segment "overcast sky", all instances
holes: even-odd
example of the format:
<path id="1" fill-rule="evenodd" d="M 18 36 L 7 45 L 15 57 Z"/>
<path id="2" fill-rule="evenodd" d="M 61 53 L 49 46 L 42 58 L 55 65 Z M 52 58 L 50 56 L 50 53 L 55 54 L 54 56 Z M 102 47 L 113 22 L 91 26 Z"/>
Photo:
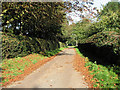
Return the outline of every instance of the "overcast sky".
<path id="1" fill-rule="evenodd" d="M 92 5 L 98 8 L 98 9 L 103 8 L 100 6 L 102 5 L 100 4 L 105 5 L 110 1 L 112 0 L 94 0 L 94 5 Z"/>

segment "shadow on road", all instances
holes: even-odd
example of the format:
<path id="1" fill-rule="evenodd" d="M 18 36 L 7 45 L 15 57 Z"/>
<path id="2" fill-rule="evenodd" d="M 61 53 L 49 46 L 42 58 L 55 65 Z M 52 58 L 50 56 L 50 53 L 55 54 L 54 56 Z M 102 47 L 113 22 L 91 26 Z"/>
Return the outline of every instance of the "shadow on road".
<path id="1" fill-rule="evenodd" d="M 63 52 L 62 52 L 58 54 L 58 56 L 65 55 L 74 55 L 69 53 Z"/>

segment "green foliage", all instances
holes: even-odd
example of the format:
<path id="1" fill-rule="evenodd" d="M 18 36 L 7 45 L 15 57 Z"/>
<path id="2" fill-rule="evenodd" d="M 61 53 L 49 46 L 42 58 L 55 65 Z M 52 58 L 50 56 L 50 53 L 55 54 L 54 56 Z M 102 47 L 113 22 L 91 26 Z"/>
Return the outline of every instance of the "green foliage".
<path id="1" fill-rule="evenodd" d="M 49 51 L 46 51 L 44 54 L 44 55 L 49 57 L 54 55 L 58 53 L 59 52 L 65 48 L 60 48 L 58 49 L 53 50 Z"/>
<path id="2" fill-rule="evenodd" d="M 67 47 L 66 43 L 59 42 L 61 48 L 62 47 L 66 47 L 67 49 Z"/>
<path id="3" fill-rule="evenodd" d="M 81 57 L 84 57 L 82 53 L 80 52 L 78 48 L 75 48 L 77 53 L 80 54 Z"/>
<path id="4" fill-rule="evenodd" d="M 108 2 L 106 6 L 104 6 L 102 11 L 101 12 L 100 16 L 107 15 L 108 13 L 106 12 L 110 11 L 117 12 L 115 11 L 120 11 L 120 2 Z"/>
<path id="5" fill-rule="evenodd" d="M 51 51 L 46 51 L 45 55 L 46 55 L 46 56 L 43 55 L 34 53 L 24 57 L 18 57 L 10 59 L 4 59 L 2 62 L 2 66 L 1 66 L 3 74 L 2 72 L 2 80 L 3 78 L 2 82 L 4 83 L 8 82 L 8 81 L 16 76 L 17 76 L 24 73 L 24 69 L 25 71 L 26 67 L 30 67 L 32 65 L 30 64 L 35 64 L 39 61 L 44 59 L 45 58 L 46 58 L 47 55 L 48 57 L 55 55 L 56 54 L 65 48 L 61 48 L 54 50 L 50 52 Z M 19 72 L 20 71 L 22 72 Z"/>
<path id="6" fill-rule="evenodd" d="M 81 21 L 75 24 L 71 25 L 72 27 L 71 36 L 69 37 L 73 37 L 72 36 L 77 39 L 72 39 L 72 41 L 73 41 L 77 40 L 78 42 L 78 43 L 82 44 L 91 43 L 91 45 L 96 45 L 97 47 L 108 46 L 112 47 L 113 51 L 118 55 L 120 55 L 120 11 L 119 6 L 120 8 L 120 3 L 118 2 L 109 2 L 103 9 L 100 13 L 100 17 L 98 17 L 96 22 L 90 22 L 89 19 L 85 18 Z M 73 35 L 74 33 L 74 37 Z"/>
<path id="7" fill-rule="evenodd" d="M 20 57 L 25 56 L 32 53 L 32 52 L 35 53 L 39 53 L 43 52 L 43 53 L 47 51 L 55 50 L 55 49 L 59 48 L 59 44 L 57 40 L 46 40 L 38 38 L 32 37 L 21 36 L 17 36 L 10 34 L 11 35 L 3 34 L 2 37 L 2 44 L 3 48 L 2 49 L 2 53 L 3 59 L 6 58 Z"/>
<path id="8" fill-rule="evenodd" d="M 120 67 L 118 66 L 112 66 L 114 67 L 110 66 L 106 66 L 108 67 L 102 65 L 98 65 L 96 61 L 94 63 L 90 61 L 89 60 L 87 56 L 86 59 L 83 55 L 83 59 L 84 57 L 86 62 L 85 65 L 85 67 L 89 66 L 89 68 L 88 68 L 90 72 L 90 74 L 94 75 L 92 81 L 94 81 L 94 86 L 93 84 L 94 87 L 103 88 L 119 88 L 120 84 L 120 76 L 117 75 L 120 75 Z M 76 48 L 77 54 L 78 52 L 81 56 L 82 55 L 81 51 L 80 53 L 78 48 L 77 50 Z"/>
<path id="9" fill-rule="evenodd" d="M 37 60 L 33 60 L 32 62 L 33 64 L 37 63 Z"/>
<path id="10" fill-rule="evenodd" d="M 62 2 L 3 2 L 2 5 L 2 12 L 1 17 L 2 15 L 2 20 L 3 32 L 8 33 L 8 32 L 12 34 L 19 35 L 23 35 L 31 37 L 35 37 L 39 38 L 46 39 L 54 40 L 54 38 L 58 38 L 58 36 L 62 36 L 61 27 L 61 25 L 65 17 L 64 18 L 65 12 L 64 14 L 63 8 L 64 6 Z"/>
<path id="11" fill-rule="evenodd" d="M 117 55 L 120 55 L 120 12 L 118 11 L 114 12 L 109 10 L 109 12 L 107 12 L 107 15 L 102 15 L 99 19 L 98 17 L 98 21 L 96 22 L 91 23 L 83 19 L 83 21 L 78 23 L 74 26 L 73 25 L 73 30 L 76 35 L 78 42 L 78 43 L 83 44 L 91 43 L 89 44 L 94 45 L 97 47 L 102 47 L 106 46 L 108 47 L 112 47 L 113 52 Z M 120 62 L 118 61 L 116 60 L 116 62 Z"/>
<path id="12" fill-rule="evenodd" d="M 11 58 L 21 56 L 25 56 L 32 53 L 44 53 L 48 51 L 54 50 L 60 47 L 59 43 L 57 42 L 61 41 L 65 41 L 64 40 L 61 29 L 62 23 L 65 18 L 64 16 L 65 14 L 63 10 L 64 5 L 63 4 L 62 2 L 36 2 L 3 2 L 2 5 L 2 15 L 1 13 L 2 19 L 3 33 L 4 33 L 2 37 L 2 42 L 3 49 L 2 47 L 3 53 L 2 52 L 3 59 L 6 58 Z M 62 40 L 58 39 L 61 38 Z"/>
<path id="13" fill-rule="evenodd" d="M 120 51 L 120 37 L 119 39 L 120 35 L 120 29 L 119 31 L 120 26 L 119 23 L 120 25 L 119 13 L 108 12 L 110 13 L 110 16 L 109 17 L 105 16 L 104 16 L 101 18 L 102 20 L 96 23 L 91 25 L 90 28 L 90 30 L 88 34 L 89 37 L 85 38 L 79 42 L 82 43 L 92 43 L 99 47 L 107 45 L 110 46 L 112 46 L 114 51 L 116 54 L 120 54 L 119 49 Z"/>
<path id="14" fill-rule="evenodd" d="M 91 75 L 92 73 L 94 75 L 93 79 L 94 78 L 93 80 L 97 79 L 96 84 L 94 85 L 96 85 L 100 88 L 116 88 L 120 87 L 118 86 L 120 83 L 119 84 L 119 79 L 117 73 L 115 73 L 111 68 L 110 70 L 104 66 L 100 65 L 95 64 L 97 63 L 88 62 L 88 64 L 87 62 L 85 66 L 89 66 L 89 71 L 92 71 Z"/>
<path id="15" fill-rule="evenodd" d="M 33 54 L 36 56 L 34 57 L 29 56 L 31 55 L 27 56 L 26 57 L 26 58 L 17 57 L 17 58 L 8 59 L 4 59 L 2 63 L 2 71 L 6 73 L 2 73 L 2 76 L 3 80 L 2 81 L 3 83 L 8 82 L 9 76 L 12 80 L 12 78 L 15 78 L 13 77 L 24 73 L 24 71 L 27 65 L 27 67 L 30 67 L 31 63 L 32 62 L 34 64 L 41 60 L 41 58 L 46 58 L 44 56 L 36 54 Z M 31 61 L 31 62 L 29 61 L 30 59 Z M 22 70 L 21 71 L 21 72 L 18 71 Z"/>
<path id="16" fill-rule="evenodd" d="M 107 6 L 104 7 L 103 11 L 101 11 L 101 16 L 99 17 L 97 22 L 87 22 L 87 21 L 83 19 L 83 21 L 76 24 L 73 28 L 74 32 L 75 32 L 80 45 L 84 47 L 85 49 L 87 46 L 88 45 L 90 45 L 91 47 L 88 46 L 88 48 L 87 47 L 86 52 L 88 51 L 87 49 L 91 50 L 91 53 L 92 51 L 92 49 L 89 48 L 95 47 L 99 48 L 102 47 L 107 47 L 111 49 L 111 53 L 113 50 L 114 52 L 117 56 L 120 56 L 120 14 L 119 7 L 120 3 L 116 2 L 110 2 L 112 3 L 108 3 Z M 96 83 L 95 82 L 94 87 L 107 88 L 119 88 L 120 86 L 120 67 L 118 66 L 108 66 L 106 67 L 102 65 L 98 65 L 95 61 L 94 63 L 90 61 L 87 58 L 85 59 L 87 63 L 86 62 L 85 66 L 89 66 L 89 71 L 91 71 L 94 76 L 93 79 Z M 114 60 L 113 58 L 110 57 L 113 57 L 108 55 L 113 55 L 115 54 L 111 54 L 107 53 L 109 54 L 105 56 L 107 56 L 115 61 L 119 64 L 119 59 Z M 101 51 L 99 50 L 97 49 L 93 51 L 97 52 Z M 103 64 L 106 61 L 101 60 Z M 102 51 L 104 51 L 105 50 L 101 50 Z M 102 52 L 98 53 L 100 54 Z M 97 53 L 93 53 L 95 54 Z M 84 49 L 83 51 L 84 52 Z"/>
<path id="17" fill-rule="evenodd" d="M 61 28 L 62 30 L 63 35 L 66 40 L 66 44 L 70 44 L 75 45 L 75 36 L 73 34 L 73 29 L 71 28 L 75 25 L 68 25 L 67 19 L 66 21 L 65 19 L 64 23 L 63 23 Z"/>

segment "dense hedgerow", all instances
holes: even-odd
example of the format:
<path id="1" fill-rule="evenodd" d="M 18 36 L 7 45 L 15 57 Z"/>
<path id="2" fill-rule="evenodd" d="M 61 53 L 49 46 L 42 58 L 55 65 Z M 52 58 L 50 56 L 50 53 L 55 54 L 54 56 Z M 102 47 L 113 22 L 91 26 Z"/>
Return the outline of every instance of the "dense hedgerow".
<path id="1" fill-rule="evenodd" d="M 82 43 L 92 43 L 99 47 L 107 45 L 110 46 L 112 46 L 114 51 L 116 54 L 120 54 L 120 47 L 119 49 L 120 45 L 120 19 L 119 12 L 117 13 L 109 12 L 109 16 L 105 16 L 101 17 L 101 21 L 97 22 L 93 24 L 89 27 L 89 32 L 87 32 L 88 36 L 87 34 L 88 37 L 83 39 L 84 40 L 79 41 Z"/>
<path id="2" fill-rule="evenodd" d="M 85 46 L 82 49 L 85 47 L 87 48 L 86 51 L 86 52 L 91 51 L 91 52 L 95 51 L 94 53 L 94 57 L 98 52 L 98 56 L 105 57 L 107 56 L 106 60 L 104 61 L 115 61 L 119 64 L 120 63 L 119 58 L 120 60 L 120 12 L 114 12 L 110 11 L 106 14 L 108 15 L 104 15 L 100 17 L 98 22 L 92 22 L 94 23 L 87 22 L 84 20 L 81 22 L 76 24 L 73 28 L 74 32 L 78 32 L 76 34 L 78 40 L 79 46 L 80 49 L 82 45 L 83 46 Z M 116 54 L 117 58 L 111 58 L 115 55 L 113 54 Z M 105 54 L 103 55 L 101 56 L 101 54 Z M 110 49 L 109 51 L 107 50 Z M 97 48 L 94 48 L 95 47 Z M 93 50 L 94 49 L 96 50 Z"/>
<path id="3" fill-rule="evenodd" d="M 7 34 L 3 34 L 2 37 L 2 54 L 3 58 L 2 56 L 3 60 L 5 58 L 11 58 L 21 56 L 25 56 L 32 53 L 39 53 L 48 51 L 57 49 L 58 47 L 59 49 L 59 42 L 56 40 L 46 40 L 38 38 L 32 37 L 22 36 L 18 36 L 10 34 L 9 35 Z"/>
<path id="4" fill-rule="evenodd" d="M 109 16 L 102 16 L 100 21 L 98 22 L 96 22 L 90 25 L 87 25 L 85 26 L 89 28 L 82 27 L 84 28 L 81 30 L 84 30 L 79 32 L 79 33 L 83 32 L 82 36 L 83 37 L 79 39 L 79 43 L 90 43 L 94 44 L 99 47 L 107 45 L 110 46 L 112 46 L 114 51 L 116 54 L 120 54 L 120 47 L 119 49 L 120 45 L 120 17 L 119 12 L 113 13 L 112 11 L 107 13 L 109 13 Z"/>

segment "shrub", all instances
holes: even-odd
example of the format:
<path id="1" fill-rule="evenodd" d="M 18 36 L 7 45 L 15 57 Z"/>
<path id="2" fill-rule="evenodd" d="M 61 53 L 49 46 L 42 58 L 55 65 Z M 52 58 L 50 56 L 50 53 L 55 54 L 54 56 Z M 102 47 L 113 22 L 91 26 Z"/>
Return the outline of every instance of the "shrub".
<path id="1" fill-rule="evenodd" d="M 17 36 L 10 34 L 3 34 L 2 37 L 2 53 L 3 59 L 6 58 L 20 57 L 25 56 L 32 53 L 42 53 L 40 52 L 46 53 L 44 52 L 54 50 L 58 48 L 59 48 L 59 44 L 57 40 L 46 40 L 38 38 L 33 37 L 21 36 Z"/>

